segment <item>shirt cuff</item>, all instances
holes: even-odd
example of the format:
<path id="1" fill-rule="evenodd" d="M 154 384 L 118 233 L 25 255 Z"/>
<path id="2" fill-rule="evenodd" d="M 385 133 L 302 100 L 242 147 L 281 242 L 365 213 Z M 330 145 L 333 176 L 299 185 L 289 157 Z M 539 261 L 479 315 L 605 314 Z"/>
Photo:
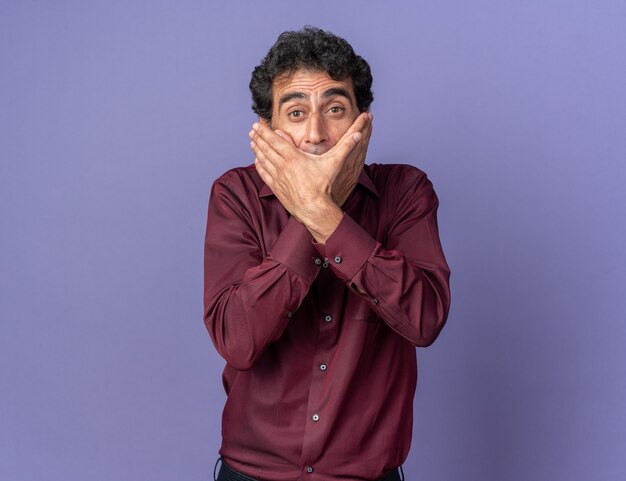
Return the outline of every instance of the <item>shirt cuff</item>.
<path id="1" fill-rule="evenodd" d="M 320 269 L 321 259 L 317 251 L 312 244 L 312 236 L 306 227 L 291 216 L 270 251 L 271 256 L 276 260 L 311 283 L 314 281 Z"/>
<path id="2" fill-rule="evenodd" d="M 312 243 L 315 248 L 323 257 L 327 258 L 331 268 L 340 279 L 346 282 L 350 281 L 363 266 L 377 247 L 378 243 L 375 239 L 360 226 L 345 212 L 338 226 L 324 244 L 314 242 Z"/>

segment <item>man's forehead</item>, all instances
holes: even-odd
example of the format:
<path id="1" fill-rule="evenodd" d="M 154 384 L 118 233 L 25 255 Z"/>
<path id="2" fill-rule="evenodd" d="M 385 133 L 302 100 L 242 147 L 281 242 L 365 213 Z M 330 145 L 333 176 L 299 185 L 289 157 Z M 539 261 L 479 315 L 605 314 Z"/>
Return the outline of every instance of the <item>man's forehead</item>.
<path id="1" fill-rule="evenodd" d="M 324 71 L 299 69 L 292 72 L 287 72 L 274 78 L 272 86 L 274 101 L 279 96 L 285 93 L 292 92 L 305 92 L 321 90 L 322 92 L 333 88 L 342 88 L 348 92 L 353 99 L 354 95 L 352 81 L 349 77 L 345 79 L 338 80 L 332 79 L 328 73 Z"/>

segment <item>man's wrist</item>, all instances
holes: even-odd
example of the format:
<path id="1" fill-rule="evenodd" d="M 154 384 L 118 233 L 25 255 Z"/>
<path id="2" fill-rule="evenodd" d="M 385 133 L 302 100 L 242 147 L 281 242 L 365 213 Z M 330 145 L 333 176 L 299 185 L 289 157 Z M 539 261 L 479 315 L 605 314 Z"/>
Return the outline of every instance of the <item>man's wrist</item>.
<path id="1" fill-rule="evenodd" d="M 331 199 L 323 199 L 318 205 L 313 207 L 308 215 L 300 219 L 302 223 L 306 226 L 317 243 L 324 243 L 336 229 L 343 217 L 344 213 Z"/>

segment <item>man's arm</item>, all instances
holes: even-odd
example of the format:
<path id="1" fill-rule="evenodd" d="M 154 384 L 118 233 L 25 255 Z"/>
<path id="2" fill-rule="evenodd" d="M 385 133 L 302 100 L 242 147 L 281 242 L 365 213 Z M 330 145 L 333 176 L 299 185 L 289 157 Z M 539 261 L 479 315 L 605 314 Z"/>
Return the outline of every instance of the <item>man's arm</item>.
<path id="1" fill-rule="evenodd" d="M 341 213 L 337 192 L 351 192 L 363 166 L 371 127 L 369 114 L 362 114 L 341 140 L 357 131 L 366 133 L 355 140 L 359 146 L 340 162 L 336 159 L 339 143 L 325 155 L 313 156 L 301 152 L 267 128 L 258 127 L 251 134 L 253 150 L 257 156 L 256 166 L 261 176 L 272 188 L 283 205 L 307 227 L 317 242 L 316 247 L 322 256 L 328 258 L 335 274 L 352 288 L 354 292 L 368 300 L 372 309 L 394 330 L 416 346 L 427 346 L 435 340 L 447 319 L 450 303 L 449 278 L 450 272 L 439 241 L 436 215 L 438 200 L 430 182 L 425 175 L 416 169 L 406 166 L 399 180 L 395 214 L 384 247 L 374 239 L 346 214 Z M 303 184 L 306 198 L 297 189 Z"/>
<path id="2" fill-rule="evenodd" d="M 384 246 L 373 238 L 346 214 L 337 228 L 324 244 L 318 243 L 314 244 L 321 256 L 329 258 L 332 271 L 358 295 L 363 298 L 377 315 L 396 332 L 414 345 L 424 347 L 432 344 L 445 324 L 450 306 L 449 270 L 439 239 L 436 213 L 439 203 L 431 182 L 423 173 L 409 166 L 405 166 L 395 211 Z"/>
<path id="3" fill-rule="evenodd" d="M 320 268 L 314 261 L 319 255 L 313 246 L 310 234 L 304 226 L 291 217 L 265 257 L 248 211 L 240 200 L 243 196 L 235 190 L 242 187 L 232 173 L 228 181 L 222 179 L 213 184 L 209 203 L 204 252 L 204 321 L 215 347 L 225 360 L 238 370 L 245 370 L 251 367 L 271 342 L 278 339 L 307 293 Z"/>
<path id="4" fill-rule="evenodd" d="M 293 195 L 303 194 L 296 203 L 306 209 L 290 210 L 280 187 L 266 175 L 261 175 L 292 216 L 266 257 L 251 222 L 250 214 L 241 201 L 245 196 L 237 179 L 232 179 L 228 185 L 224 179 L 213 186 L 209 205 L 205 246 L 205 274 L 204 317 L 207 328 L 218 351 L 231 365 L 240 370 L 249 369 L 271 342 L 279 339 L 291 317 L 306 295 L 320 268 L 315 262 L 318 254 L 312 243 L 313 239 L 307 225 L 293 214 L 316 220 L 317 225 L 326 225 L 325 211 L 311 201 L 314 197 L 295 177 L 289 187 Z M 362 116 L 323 160 L 341 166 L 363 154 L 363 130 L 370 117 Z M 291 171 L 285 168 L 284 172 L 299 175 L 299 179 L 319 178 L 304 170 L 314 164 L 297 162 L 297 158 L 290 158 Z M 279 139 L 299 154 L 303 153 L 278 135 L 270 133 Z M 256 165 L 260 174 L 265 172 Z"/>

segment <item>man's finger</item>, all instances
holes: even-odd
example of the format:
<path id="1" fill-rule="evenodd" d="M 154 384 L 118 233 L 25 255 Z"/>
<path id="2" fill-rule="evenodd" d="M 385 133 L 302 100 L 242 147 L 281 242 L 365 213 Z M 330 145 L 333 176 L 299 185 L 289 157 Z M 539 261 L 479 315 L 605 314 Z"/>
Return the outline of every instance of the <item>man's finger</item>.
<path id="1" fill-rule="evenodd" d="M 287 141 L 292 145 L 295 147 L 296 146 L 294 141 L 290 135 L 283 131 L 278 129 L 274 131 L 275 133 Z"/>
<path id="2" fill-rule="evenodd" d="M 337 144 L 324 155 L 329 157 L 338 155 L 343 158 L 345 158 L 350 154 L 363 138 L 363 134 L 360 132 L 354 132 L 343 136 Z"/>
<path id="3" fill-rule="evenodd" d="M 260 136 L 256 134 L 254 130 L 249 132 L 249 136 L 252 140 L 250 145 L 252 149 L 257 157 L 262 153 L 263 159 L 277 166 L 281 165 L 284 161 L 284 157 L 278 152 L 264 139 Z M 281 141 L 285 141 L 282 138 Z"/>
<path id="4" fill-rule="evenodd" d="M 359 152 L 359 155 L 363 155 L 365 157 L 369 144 L 373 128 L 373 124 L 371 121 L 371 113 L 370 115 L 370 121 L 367 125 L 363 132 L 363 138 L 359 144 L 357 148 Z"/>
<path id="5" fill-rule="evenodd" d="M 271 187 L 272 178 L 263 167 L 262 162 L 259 161 L 258 158 L 255 158 L 254 164 L 257 171 L 262 180 Z"/>
<path id="6" fill-rule="evenodd" d="M 359 114 L 355 120 L 345 134 L 349 134 L 355 132 L 362 132 L 371 122 L 372 114 L 366 111 Z"/>
<path id="7" fill-rule="evenodd" d="M 255 141 L 251 141 L 251 148 L 256 156 L 256 160 L 255 164 L 260 164 L 264 171 L 266 171 L 270 176 L 274 177 L 277 172 L 277 168 L 274 163 L 269 159 L 265 153 L 259 146 Z"/>
<path id="8" fill-rule="evenodd" d="M 281 156 L 285 159 L 288 155 L 293 154 L 295 146 L 291 140 L 291 142 L 275 132 L 268 127 L 259 123 L 255 123 L 253 126 L 254 135 L 252 140 L 256 141 L 261 139 Z"/>
<path id="9" fill-rule="evenodd" d="M 348 155 L 362 139 L 363 134 L 370 121 L 372 115 L 367 112 L 363 112 L 358 116 L 350 127 L 335 146 L 326 153 L 332 155 L 340 151 L 342 156 Z"/>
<path id="10" fill-rule="evenodd" d="M 371 121 L 366 125 L 366 126 L 362 133 L 363 137 L 359 142 L 357 146 L 349 153 L 344 162 L 344 165 L 349 165 L 356 166 L 356 168 L 360 170 L 360 169 L 365 162 L 365 159 L 373 126 Z M 369 118 L 371 119 L 371 113 Z"/>
<path id="11" fill-rule="evenodd" d="M 366 142 L 369 142 L 373 128 L 373 116 L 370 112 L 369 115 L 369 121 L 366 126 L 363 132 L 366 138 Z"/>
<path id="12" fill-rule="evenodd" d="M 366 124 L 362 132 L 363 137 L 359 144 L 360 145 L 356 148 L 360 151 L 366 151 L 370 141 L 371 135 L 373 128 L 373 124 L 372 119 L 373 117 L 371 113 L 369 113 L 369 120 Z"/>

